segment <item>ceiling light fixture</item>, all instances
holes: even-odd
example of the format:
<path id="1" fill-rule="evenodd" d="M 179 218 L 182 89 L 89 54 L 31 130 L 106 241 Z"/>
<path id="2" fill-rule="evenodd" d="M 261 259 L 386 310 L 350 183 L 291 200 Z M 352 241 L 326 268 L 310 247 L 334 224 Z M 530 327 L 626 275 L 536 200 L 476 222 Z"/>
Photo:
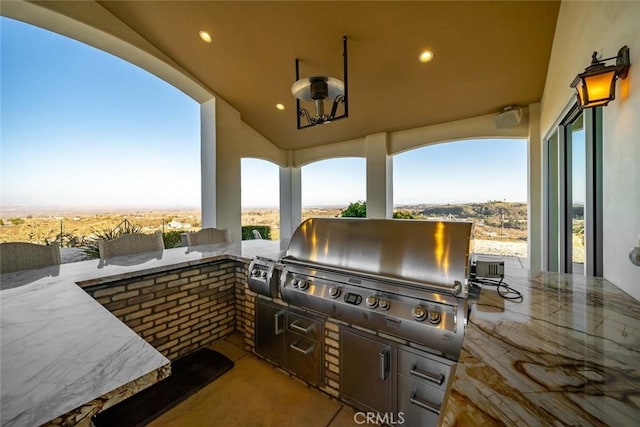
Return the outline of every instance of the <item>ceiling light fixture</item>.
<path id="1" fill-rule="evenodd" d="M 276 108 L 281 111 L 285 110 L 285 106 L 283 104 L 279 103 L 277 105 L 276 103 Z"/>
<path id="2" fill-rule="evenodd" d="M 578 74 L 569 87 L 576 88 L 579 105 L 583 108 L 590 108 L 600 106 L 605 106 L 611 101 L 615 99 L 615 83 L 618 78 L 626 79 L 630 67 L 629 50 L 628 46 L 623 46 L 619 51 L 616 57 L 607 58 L 599 60 L 597 58 L 597 52 L 593 52 L 591 64 L 587 67 L 583 73 Z M 605 62 L 614 59 L 616 60 L 615 65 L 605 65 Z"/>
<path id="3" fill-rule="evenodd" d="M 199 36 L 203 41 L 207 43 L 211 43 L 213 39 L 209 33 L 203 30 L 199 32 Z"/>
<path id="4" fill-rule="evenodd" d="M 433 52 L 429 50 L 426 50 L 422 52 L 419 57 L 419 61 L 423 63 L 426 63 L 432 60 L 434 56 Z"/>
<path id="5" fill-rule="evenodd" d="M 290 90 L 296 99 L 297 121 L 297 128 L 301 129 L 314 126 L 320 124 L 330 123 L 332 121 L 348 117 L 348 111 L 347 46 L 347 37 L 343 35 L 343 76 L 344 82 L 332 77 L 324 76 L 314 76 L 300 79 L 299 74 L 299 58 L 295 59 L 296 79 Z M 313 102 L 315 105 L 316 116 L 312 116 L 307 109 L 301 107 L 300 101 Z M 330 114 L 325 114 L 324 101 L 328 99 L 333 101 Z M 337 115 L 339 104 L 343 104 L 343 114 Z M 304 117 L 305 124 L 301 123 Z"/>

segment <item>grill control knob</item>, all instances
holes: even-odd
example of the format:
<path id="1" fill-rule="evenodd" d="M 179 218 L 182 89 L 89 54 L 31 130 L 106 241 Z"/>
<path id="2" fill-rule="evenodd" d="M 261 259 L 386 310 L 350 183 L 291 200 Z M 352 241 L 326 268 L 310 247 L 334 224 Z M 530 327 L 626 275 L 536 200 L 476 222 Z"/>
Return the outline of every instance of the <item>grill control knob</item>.
<path id="1" fill-rule="evenodd" d="M 370 296 L 368 296 L 365 301 L 366 305 L 371 308 L 375 308 L 377 307 L 379 302 L 378 298 L 372 295 Z"/>
<path id="2" fill-rule="evenodd" d="M 412 309 L 412 313 L 413 318 L 419 321 L 421 321 L 425 320 L 427 316 L 427 312 L 426 309 L 420 306 L 417 306 Z"/>
<path id="3" fill-rule="evenodd" d="M 251 271 L 251 276 L 255 277 L 259 275 L 260 273 L 259 269 L 255 268 Z"/>
<path id="4" fill-rule="evenodd" d="M 334 299 L 339 297 L 341 293 L 341 289 L 339 287 L 335 286 L 329 289 L 329 294 L 331 298 L 335 298 Z"/>
<path id="5" fill-rule="evenodd" d="M 294 278 L 291 283 L 294 288 L 298 288 L 299 284 L 299 281 L 298 280 Z"/>
<path id="6" fill-rule="evenodd" d="M 298 288 L 301 290 L 306 290 L 309 286 L 309 281 L 305 280 L 300 280 L 298 284 Z"/>
<path id="7" fill-rule="evenodd" d="M 386 311 L 389 310 L 390 306 L 390 302 L 387 300 L 380 300 L 379 303 L 379 307 L 382 311 Z"/>
<path id="8" fill-rule="evenodd" d="M 428 313 L 428 321 L 433 324 L 437 324 L 440 323 L 441 319 L 441 314 L 439 311 L 433 310 Z"/>
<path id="9" fill-rule="evenodd" d="M 262 278 L 266 278 L 267 274 L 267 271 L 262 271 L 260 274 Z"/>

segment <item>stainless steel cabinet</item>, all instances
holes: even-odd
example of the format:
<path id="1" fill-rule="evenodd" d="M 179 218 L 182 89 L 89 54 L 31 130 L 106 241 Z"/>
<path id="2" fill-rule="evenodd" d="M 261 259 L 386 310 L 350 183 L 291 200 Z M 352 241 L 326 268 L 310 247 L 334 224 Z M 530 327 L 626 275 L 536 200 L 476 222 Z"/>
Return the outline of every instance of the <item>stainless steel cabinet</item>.
<path id="1" fill-rule="evenodd" d="M 259 298 L 258 297 L 256 311 L 256 352 L 295 374 L 302 379 L 318 385 L 322 385 L 324 364 L 323 353 L 323 346 L 324 326 L 321 318 Z"/>
<path id="2" fill-rule="evenodd" d="M 436 426 L 442 409 L 447 387 L 450 383 L 453 372 L 451 363 L 444 363 L 424 353 L 403 348 L 398 350 L 398 411 L 403 413 L 406 426 Z"/>
<path id="3" fill-rule="evenodd" d="M 340 350 L 341 360 L 340 377 L 341 397 L 358 407 L 383 414 L 392 412 L 394 406 L 393 397 L 394 393 L 392 380 L 394 376 L 395 356 L 394 348 L 390 345 L 373 337 L 365 336 L 345 327 L 341 328 Z"/>
<path id="4" fill-rule="evenodd" d="M 283 364 L 284 360 L 285 337 L 286 307 L 284 307 L 257 297 L 256 318 L 256 328 L 255 347 L 257 353 L 278 364 Z"/>
<path id="5" fill-rule="evenodd" d="M 323 330 L 321 321 L 289 311 L 287 313 L 287 328 L 285 340 L 286 364 L 287 368 L 294 372 L 301 378 L 316 384 L 321 384 L 322 376 L 323 359 L 322 350 L 322 336 Z"/>
<path id="6" fill-rule="evenodd" d="M 455 363 L 407 346 L 347 327 L 340 327 L 341 360 L 340 375 L 340 388 L 341 398 L 362 410 L 376 413 L 384 420 L 396 420 L 390 424 L 411 427 L 425 427 L 438 425 L 439 416 L 454 374 Z"/>

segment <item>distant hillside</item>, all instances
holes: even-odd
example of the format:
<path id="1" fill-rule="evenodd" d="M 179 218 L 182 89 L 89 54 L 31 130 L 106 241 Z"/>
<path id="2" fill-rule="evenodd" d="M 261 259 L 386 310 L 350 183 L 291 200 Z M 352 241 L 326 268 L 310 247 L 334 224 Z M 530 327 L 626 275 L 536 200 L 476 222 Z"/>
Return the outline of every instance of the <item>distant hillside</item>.
<path id="1" fill-rule="evenodd" d="M 458 217 L 481 218 L 489 216 L 503 215 L 519 219 L 526 219 L 527 215 L 527 203 L 490 201 L 485 203 L 451 204 L 430 206 L 424 209 L 421 213 L 426 216 L 443 216 L 451 214 Z"/>

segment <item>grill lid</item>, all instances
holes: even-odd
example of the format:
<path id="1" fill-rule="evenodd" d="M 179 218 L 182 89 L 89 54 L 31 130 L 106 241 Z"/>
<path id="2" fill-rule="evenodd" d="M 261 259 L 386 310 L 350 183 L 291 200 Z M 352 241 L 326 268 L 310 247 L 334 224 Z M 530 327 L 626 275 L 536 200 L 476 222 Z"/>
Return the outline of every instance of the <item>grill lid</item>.
<path id="1" fill-rule="evenodd" d="M 301 263 L 353 272 L 369 276 L 374 275 L 383 276 L 392 280 L 412 283 L 452 290 L 455 295 L 466 283 L 472 230 L 473 224 L 469 222 L 341 218 L 312 218 L 303 222 L 294 233 L 283 262 Z"/>

